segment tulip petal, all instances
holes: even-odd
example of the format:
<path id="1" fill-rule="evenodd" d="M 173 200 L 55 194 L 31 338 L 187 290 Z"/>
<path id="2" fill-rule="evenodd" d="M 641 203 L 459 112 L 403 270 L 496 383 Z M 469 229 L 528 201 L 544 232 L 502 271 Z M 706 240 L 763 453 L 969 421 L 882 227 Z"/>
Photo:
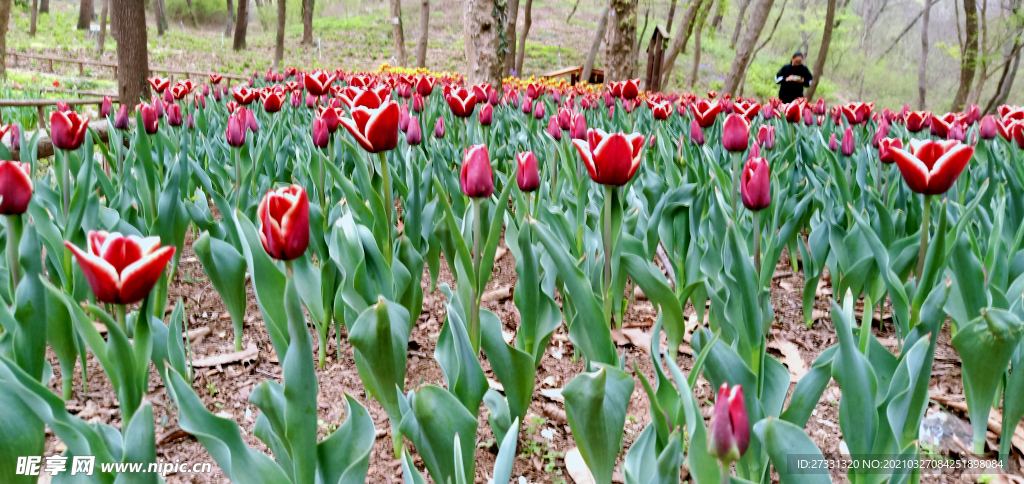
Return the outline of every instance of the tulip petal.
<path id="1" fill-rule="evenodd" d="M 100 257 L 87 253 L 71 243 L 66 241 L 65 246 L 70 249 L 76 258 L 86 280 L 98 300 L 107 303 L 121 303 L 119 296 L 119 275 L 112 265 Z"/>
<path id="2" fill-rule="evenodd" d="M 594 165 L 593 156 L 588 143 L 582 140 L 575 139 L 571 141 L 578 151 L 591 178 L 597 180 L 597 175 L 596 170 Z"/>
<path id="3" fill-rule="evenodd" d="M 961 144 L 949 150 L 940 158 L 935 163 L 932 167 L 928 183 L 928 189 L 926 193 L 935 195 L 945 193 L 952 185 L 972 158 L 974 152 L 974 148 L 968 145 Z"/>
<path id="4" fill-rule="evenodd" d="M 175 246 L 164 246 L 133 263 L 123 270 L 119 289 L 121 304 L 129 304 L 143 299 L 151 290 L 166 268 L 168 263 L 176 252 Z"/>
<path id="5" fill-rule="evenodd" d="M 378 109 L 372 111 L 372 115 L 367 122 L 364 128 L 364 132 L 366 139 L 370 141 L 373 148 L 372 152 L 379 152 L 393 149 L 397 146 L 398 136 L 398 132 L 397 128 L 400 112 L 397 102 L 390 101 Z"/>
<path id="6" fill-rule="evenodd" d="M 929 169 L 922 161 L 912 154 L 902 149 L 897 148 L 892 150 L 892 156 L 909 188 L 916 193 L 925 193 L 928 188 Z"/>
<path id="7" fill-rule="evenodd" d="M 340 119 L 340 124 L 345 127 L 348 132 L 353 136 L 363 149 L 372 152 L 373 146 L 371 142 L 364 136 L 359 127 L 353 119 L 345 117 Z M 357 108 L 353 112 L 354 115 L 359 109 L 366 109 L 364 108 Z"/>

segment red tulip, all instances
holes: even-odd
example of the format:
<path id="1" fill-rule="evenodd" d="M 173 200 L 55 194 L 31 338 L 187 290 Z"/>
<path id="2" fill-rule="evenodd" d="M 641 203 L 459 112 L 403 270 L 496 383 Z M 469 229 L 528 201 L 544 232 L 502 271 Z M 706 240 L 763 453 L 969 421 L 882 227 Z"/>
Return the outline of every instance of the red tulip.
<path id="1" fill-rule="evenodd" d="M 531 99 L 538 99 L 543 92 L 543 87 L 538 83 L 534 82 L 528 84 L 526 90 L 526 95 Z"/>
<path id="2" fill-rule="evenodd" d="M 981 113 L 980 108 L 977 104 L 973 104 L 967 107 L 964 120 L 968 124 L 973 124 L 981 119 Z"/>
<path id="3" fill-rule="evenodd" d="M 366 151 L 373 153 L 377 153 L 390 150 L 397 146 L 398 138 L 398 125 L 400 110 L 397 102 L 389 100 L 376 109 L 372 109 L 362 106 L 354 108 L 351 113 L 352 118 L 342 117 L 340 122 Z"/>
<path id="4" fill-rule="evenodd" d="M 696 118 L 691 121 L 690 133 L 689 133 L 691 142 L 699 146 L 703 146 L 706 142 L 704 134 L 702 129 Z"/>
<path id="5" fill-rule="evenodd" d="M 273 190 L 268 190 L 258 206 L 258 215 L 260 222 L 260 240 L 267 254 L 278 260 L 291 260 L 301 257 L 307 249 L 310 235 L 309 214 L 309 200 L 305 189 L 298 185 L 293 185 Z"/>
<path id="6" fill-rule="evenodd" d="M 179 82 L 169 90 L 172 100 L 179 100 L 185 97 L 189 92 L 187 85 L 185 85 Z M 167 97 L 166 93 L 169 92 L 165 91 L 165 102 Z"/>
<path id="7" fill-rule="evenodd" d="M 709 99 L 713 99 L 717 97 L 718 93 L 718 92 L 714 90 L 710 90 L 706 92 Z"/>
<path id="8" fill-rule="evenodd" d="M 469 91 L 464 88 L 452 89 L 450 94 L 445 98 L 453 114 L 458 117 L 463 118 L 467 118 L 473 114 L 477 100 L 475 96 Z"/>
<path id="9" fill-rule="evenodd" d="M 759 127 L 757 135 L 757 143 L 763 148 L 769 150 L 774 149 L 775 137 L 775 126 L 764 124 Z"/>
<path id="10" fill-rule="evenodd" d="M 741 385 L 736 385 L 730 390 L 728 383 L 723 382 L 719 390 L 716 400 L 708 440 L 708 453 L 723 462 L 730 463 L 740 459 L 747 450 L 750 440 L 750 427 Z"/>
<path id="11" fill-rule="evenodd" d="M 228 117 L 225 133 L 226 140 L 230 146 L 237 148 L 244 145 L 246 136 L 248 131 L 247 126 L 247 122 L 244 113 L 239 112 Z"/>
<path id="12" fill-rule="evenodd" d="M 741 152 L 747 149 L 749 142 L 749 123 L 745 117 L 734 113 L 729 115 L 724 122 L 722 130 L 722 142 L 723 146 L 727 151 L 734 152 Z"/>
<path id="13" fill-rule="evenodd" d="M 262 97 L 264 110 L 269 113 L 274 113 L 280 111 L 285 102 L 285 94 L 283 88 L 276 86 L 274 88 L 263 91 Z"/>
<path id="14" fill-rule="evenodd" d="M 748 121 L 752 121 L 762 107 L 755 102 L 743 101 L 745 102 L 738 102 L 733 105 L 734 112 L 744 116 Z"/>
<path id="15" fill-rule="evenodd" d="M 784 112 L 785 118 L 787 122 L 792 123 L 796 123 L 800 121 L 802 116 L 802 112 L 803 104 L 797 101 L 795 101 L 786 105 Z"/>
<path id="16" fill-rule="evenodd" d="M 111 114 L 112 110 L 112 102 L 110 96 L 104 96 L 102 101 L 100 105 L 99 113 L 100 117 L 107 117 Z"/>
<path id="17" fill-rule="evenodd" d="M 527 151 L 516 154 L 517 168 L 516 177 L 518 186 L 522 192 L 531 192 L 537 189 L 540 184 L 538 166 L 538 160 L 532 151 Z"/>
<path id="18" fill-rule="evenodd" d="M 916 133 L 922 130 L 927 125 L 931 115 L 931 111 L 910 111 L 903 117 L 908 131 Z"/>
<path id="19" fill-rule="evenodd" d="M 211 74 L 213 73 L 209 74 L 209 79 L 211 83 L 215 85 L 219 84 L 222 80 L 223 76 L 219 74 Z"/>
<path id="20" fill-rule="evenodd" d="M 399 128 L 402 132 L 406 132 L 408 128 L 409 122 L 409 110 L 407 104 L 402 104 L 401 106 L 399 120 Z"/>
<path id="21" fill-rule="evenodd" d="M 879 140 L 878 147 L 880 160 L 884 163 L 889 164 L 895 162 L 893 155 L 892 150 L 898 148 L 903 149 L 902 138 L 890 138 L 886 137 Z"/>
<path id="22" fill-rule="evenodd" d="M 50 116 L 51 139 L 54 147 L 64 150 L 74 150 L 80 147 L 84 141 L 86 132 L 88 127 L 88 117 L 69 110 L 67 111 L 53 111 Z"/>
<path id="23" fill-rule="evenodd" d="M 813 113 L 816 115 L 822 115 L 826 114 L 826 107 L 824 99 L 818 99 L 813 109 Z"/>
<path id="24" fill-rule="evenodd" d="M 706 100 L 702 100 L 697 103 L 692 105 L 691 108 L 695 119 L 699 124 L 701 128 L 707 128 L 714 124 L 715 120 L 721 109 L 719 102 L 709 102 Z"/>
<path id="25" fill-rule="evenodd" d="M 231 92 L 235 100 L 241 105 L 247 105 L 256 99 L 257 92 L 245 86 L 238 86 L 231 91 Z"/>
<path id="26" fill-rule="evenodd" d="M 311 128 L 313 144 L 317 147 L 322 149 L 328 146 L 330 139 L 330 133 L 327 127 L 326 123 L 322 117 L 318 116 L 314 118 Z"/>
<path id="27" fill-rule="evenodd" d="M 409 145 L 416 146 L 422 142 L 422 132 L 419 124 L 419 120 L 414 116 L 410 116 L 408 128 L 406 132 L 406 141 Z"/>
<path id="28" fill-rule="evenodd" d="M 636 98 L 639 94 L 639 78 L 634 79 L 629 79 L 625 81 L 621 84 L 621 91 L 619 97 L 627 100 L 631 100 Z"/>
<path id="29" fill-rule="evenodd" d="M 151 86 L 157 93 L 162 94 L 166 89 L 169 85 L 169 79 L 157 77 L 152 78 L 147 78 L 148 82 Z"/>
<path id="30" fill-rule="evenodd" d="M 129 129 L 129 119 L 127 109 L 127 105 L 121 104 L 117 113 L 114 120 L 114 129 L 125 130 Z"/>
<path id="31" fill-rule="evenodd" d="M 479 122 L 482 126 L 491 126 L 493 119 L 493 107 L 490 103 L 485 103 L 478 114 L 478 118 Z"/>
<path id="32" fill-rule="evenodd" d="M 652 109 L 652 114 L 655 120 L 667 120 L 671 115 L 673 110 L 670 103 L 665 102 L 663 103 L 659 103 L 654 105 Z"/>
<path id="33" fill-rule="evenodd" d="M 328 106 L 322 106 L 318 108 L 317 117 L 322 118 L 330 134 L 334 133 L 340 125 L 341 116 L 339 113 L 339 109 Z"/>
<path id="34" fill-rule="evenodd" d="M 361 106 L 373 109 L 380 107 L 383 98 L 374 90 L 366 89 L 362 89 L 354 87 L 348 87 L 342 91 L 341 100 L 347 105 L 350 110 L 355 108 Z"/>
<path id="35" fill-rule="evenodd" d="M 940 141 L 928 141 L 912 140 L 909 152 L 899 148 L 892 149 L 894 159 L 910 189 L 918 193 L 933 195 L 945 193 L 952 185 L 973 156 L 974 148 L 954 140 Z"/>
<path id="36" fill-rule="evenodd" d="M 444 138 L 445 134 L 445 126 L 443 117 L 438 117 L 434 127 L 434 137 L 439 139 Z"/>
<path id="37" fill-rule="evenodd" d="M 495 92 L 495 89 L 488 83 L 484 83 L 482 84 L 474 85 L 472 88 L 473 93 L 477 100 L 477 103 L 488 103 L 491 92 Z"/>
<path id="38" fill-rule="evenodd" d="M 413 112 L 419 113 L 423 111 L 425 107 L 425 102 L 423 96 L 420 95 L 419 92 L 413 93 L 411 106 Z"/>
<path id="39" fill-rule="evenodd" d="M 811 126 L 814 122 L 814 117 L 813 113 L 811 109 L 805 105 L 803 109 L 803 122 L 805 126 Z"/>
<path id="40" fill-rule="evenodd" d="M 539 120 L 544 118 L 545 114 L 545 104 L 542 102 L 536 102 L 535 106 L 532 114 L 534 118 Z M 556 126 L 557 128 L 557 121 Z"/>
<path id="41" fill-rule="evenodd" d="M 847 126 L 844 132 L 840 146 L 841 153 L 845 156 L 852 156 L 855 150 L 855 141 L 853 133 L 851 127 Z"/>
<path id="42" fill-rule="evenodd" d="M 460 185 L 463 193 L 467 196 L 473 198 L 486 198 L 491 196 L 494 190 L 492 170 L 486 145 L 478 144 L 466 149 L 462 166 L 460 172 Z"/>
<path id="43" fill-rule="evenodd" d="M 317 69 L 312 72 L 306 74 L 303 79 L 306 90 L 315 96 L 320 96 L 329 93 L 331 85 L 336 79 L 336 74 L 330 73 L 322 69 Z"/>
<path id="44" fill-rule="evenodd" d="M 0 160 L 0 215 L 14 215 L 21 214 L 26 212 L 34 191 L 31 175 L 31 165 L 27 163 Z"/>
<path id="45" fill-rule="evenodd" d="M 89 231 L 87 239 L 87 252 L 66 241 L 65 245 L 75 256 L 86 280 L 98 300 L 104 303 L 124 305 L 139 301 L 149 294 L 153 287 L 161 276 L 176 250 L 174 246 L 160 246 L 160 237 L 141 237 L 101 231 Z"/>
<path id="46" fill-rule="evenodd" d="M 559 127 L 556 116 L 551 116 L 549 119 L 547 130 L 546 130 L 549 135 L 557 141 L 561 141 L 562 133 Z M 544 105 L 538 102 L 538 106 L 542 106 Z"/>
<path id="47" fill-rule="evenodd" d="M 176 127 L 183 125 L 183 119 L 180 106 L 176 104 L 170 104 L 167 109 L 167 115 L 168 125 Z"/>
<path id="48" fill-rule="evenodd" d="M 437 81 L 437 78 L 428 74 L 426 75 L 421 75 L 417 77 L 415 85 L 417 93 L 421 96 L 426 97 L 432 93 L 434 86 Z"/>
<path id="49" fill-rule="evenodd" d="M 829 139 L 829 143 L 828 146 L 829 150 L 835 152 L 839 150 L 839 143 L 838 141 L 835 133 L 832 133 Z"/>
<path id="50" fill-rule="evenodd" d="M 596 182 L 603 185 L 618 186 L 624 185 L 629 182 L 639 167 L 644 143 L 644 136 L 640 134 L 607 133 L 599 129 L 589 129 L 587 142 L 580 140 L 573 140 L 573 144 L 577 149 L 586 166 L 589 175 Z"/>
<path id="51" fill-rule="evenodd" d="M 559 128 L 565 131 L 571 130 L 572 125 L 572 116 L 574 113 L 572 109 L 567 106 L 563 106 L 558 109 L 557 116 Z"/>
<path id="52" fill-rule="evenodd" d="M 948 114 L 940 117 L 936 116 L 931 116 L 930 133 L 941 138 L 945 138 L 947 137 L 952 123 L 957 122 Z"/>
<path id="53" fill-rule="evenodd" d="M 995 117 L 992 115 L 987 115 L 981 119 L 979 130 L 979 134 L 982 139 L 994 139 L 998 132 L 997 123 Z"/>

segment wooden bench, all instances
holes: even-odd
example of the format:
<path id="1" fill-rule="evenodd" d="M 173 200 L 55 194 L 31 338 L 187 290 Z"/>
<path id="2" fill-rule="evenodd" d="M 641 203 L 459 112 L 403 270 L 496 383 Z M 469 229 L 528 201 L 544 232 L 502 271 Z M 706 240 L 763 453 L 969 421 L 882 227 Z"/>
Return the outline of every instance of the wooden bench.
<path id="1" fill-rule="evenodd" d="M 583 69 L 582 65 L 570 66 L 538 76 L 542 79 L 560 77 L 567 75 L 570 77 L 570 84 L 573 85 L 579 84 Z M 587 82 L 590 84 L 600 84 L 604 82 L 604 69 L 592 68 L 591 73 Z"/>
<path id="2" fill-rule="evenodd" d="M 84 66 L 90 66 L 113 69 L 113 77 L 117 77 L 118 66 L 116 62 L 102 61 L 89 59 L 65 58 L 54 56 L 8 51 L 7 55 L 10 60 L 11 67 L 14 67 L 18 58 L 45 61 L 51 73 L 55 72 L 53 63 L 77 64 L 80 77 L 84 75 Z M 187 78 L 194 76 L 207 77 L 214 72 L 197 70 L 177 69 L 155 66 L 150 66 L 148 75 L 152 77 L 154 73 L 163 73 L 172 80 L 175 75 Z M 233 74 L 221 74 L 224 78 L 238 80 L 248 80 L 249 76 Z"/>

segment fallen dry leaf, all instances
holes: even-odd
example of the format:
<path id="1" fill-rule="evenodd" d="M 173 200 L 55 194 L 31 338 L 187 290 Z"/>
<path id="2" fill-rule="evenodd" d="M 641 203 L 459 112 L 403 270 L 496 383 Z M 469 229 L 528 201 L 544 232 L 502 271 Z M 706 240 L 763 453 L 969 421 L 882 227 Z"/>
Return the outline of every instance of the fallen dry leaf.
<path id="1" fill-rule="evenodd" d="M 767 343 L 767 347 L 778 350 L 782 355 L 782 363 L 787 366 L 792 376 L 792 382 L 797 382 L 806 374 L 808 370 L 798 347 L 790 341 L 773 340 Z"/>
<path id="2" fill-rule="evenodd" d="M 258 349 L 255 343 L 250 343 L 246 348 L 241 351 L 207 357 L 205 358 L 194 360 L 192 364 L 194 368 L 212 367 L 229 363 L 240 362 L 245 362 L 253 360 L 258 356 Z"/>
<path id="3" fill-rule="evenodd" d="M 574 447 L 566 453 L 564 459 L 567 472 L 576 484 L 596 484 L 596 481 L 583 459 L 578 447 Z"/>

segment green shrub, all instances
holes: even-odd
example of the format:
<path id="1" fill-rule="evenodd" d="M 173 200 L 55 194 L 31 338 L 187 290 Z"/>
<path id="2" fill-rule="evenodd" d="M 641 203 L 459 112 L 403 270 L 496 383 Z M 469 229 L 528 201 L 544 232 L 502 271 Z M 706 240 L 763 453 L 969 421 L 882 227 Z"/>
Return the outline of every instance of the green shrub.
<path id="1" fill-rule="evenodd" d="M 223 23 L 227 17 L 227 6 L 225 0 L 191 0 L 193 9 L 195 13 L 197 21 L 201 23 Z M 170 20 L 189 22 L 191 21 L 187 0 L 166 0 L 167 14 Z"/>

